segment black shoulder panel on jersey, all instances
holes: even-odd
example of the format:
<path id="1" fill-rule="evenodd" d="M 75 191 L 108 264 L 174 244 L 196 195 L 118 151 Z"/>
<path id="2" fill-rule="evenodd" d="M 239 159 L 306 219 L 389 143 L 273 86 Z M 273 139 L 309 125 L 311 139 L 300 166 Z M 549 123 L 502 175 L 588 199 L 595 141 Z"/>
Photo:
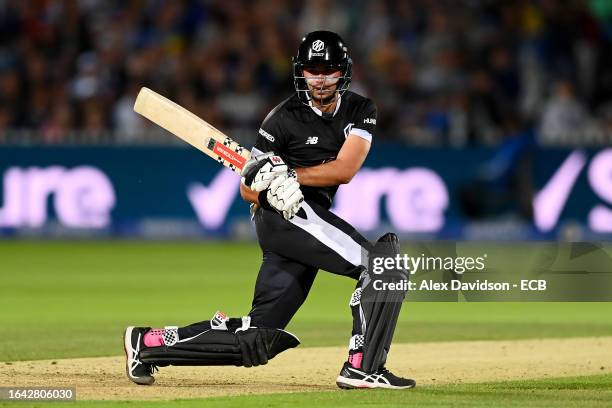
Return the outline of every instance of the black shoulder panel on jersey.
<path id="1" fill-rule="evenodd" d="M 266 123 L 278 113 L 291 99 L 295 97 L 295 95 L 292 95 L 284 100 L 271 110 L 262 122 L 261 126 L 263 127 Z"/>
<path id="2" fill-rule="evenodd" d="M 343 97 L 350 104 L 356 105 L 364 108 L 369 106 L 371 104 L 375 106 L 374 101 L 371 99 L 351 91 L 347 91 Z"/>
<path id="3" fill-rule="evenodd" d="M 365 98 L 364 104 L 364 108 L 372 111 L 375 113 L 377 113 L 377 107 L 375 103 L 372 99 L 368 98 Z"/>

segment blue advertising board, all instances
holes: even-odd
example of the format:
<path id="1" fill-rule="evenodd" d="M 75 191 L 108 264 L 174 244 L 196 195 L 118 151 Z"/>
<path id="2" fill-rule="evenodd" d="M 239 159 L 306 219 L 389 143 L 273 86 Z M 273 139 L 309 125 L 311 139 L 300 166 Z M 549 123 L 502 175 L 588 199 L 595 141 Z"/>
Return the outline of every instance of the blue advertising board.
<path id="1" fill-rule="evenodd" d="M 524 157 L 507 160 L 492 149 L 413 148 L 400 145 L 378 144 L 373 147 L 363 168 L 349 184 L 340 187 L 333 210 L 369 237 L 389 228 L 405 236 L 416 236 L 434 239 L 548 239 L 561 237 L 591 239 L 608 239 L 612 234 L 612 149 L 593 151 L 571 150 L 534 150 Z M 160 147 L 4 147 L 0 149 L 0 236 L 70 236 L 183 237 L 251 237 L 248 206 L 240 198 L 238 176 L 192 148 Z"/>

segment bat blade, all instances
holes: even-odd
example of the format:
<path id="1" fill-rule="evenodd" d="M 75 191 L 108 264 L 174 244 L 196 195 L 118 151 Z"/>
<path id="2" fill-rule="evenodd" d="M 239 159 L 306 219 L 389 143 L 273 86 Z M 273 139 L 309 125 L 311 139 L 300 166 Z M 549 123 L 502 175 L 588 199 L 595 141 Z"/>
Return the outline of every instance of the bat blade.
<path id="1" fill-rule="evenodd" d="M 148 88 L 142 87 L 138 95 L 133 110 L 198 149 L 223 165 L 240 174 L 245 163 L 250 157 L 250 152 L 222 132 L 194 114 L 181 106 Z"/>

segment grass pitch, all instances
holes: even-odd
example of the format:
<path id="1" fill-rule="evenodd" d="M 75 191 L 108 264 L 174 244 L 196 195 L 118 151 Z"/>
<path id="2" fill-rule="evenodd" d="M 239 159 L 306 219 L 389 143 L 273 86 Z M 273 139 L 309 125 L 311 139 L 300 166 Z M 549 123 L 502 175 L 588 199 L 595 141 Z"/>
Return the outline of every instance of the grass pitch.
<path id="1" fill-rule="evenodd" d="M 248 312 L 261 255 L 257 245 L 230 243 L 153 243 L 105 242 L 0 242 L 0 324 L 4 331 L 0 345 L 1 361 L 115 355 L 121 354 L 117 339 L 125 325 L 181 325 L 210 318 L 218 308 L 235 317 Z M 509 339 L 555 337 L 610 336 L 612 332 L 612 303 L 407 303 L 403 309 L 395 339 L 398 342 Z M 316 393 L 206 399 L 206 406 L 261 405 L 271 406 L 302 405 L 396 405 L 412 402 L 417 406 L 602 406 L 610 400 L 611 376 L 509 383 L 438 386 L 417 389 L 408 393 Z M 320 271 L 310 296 L 289 327 L 302 341 L 302 347 L 347 344 L 351 323 L 348 301 L 355 282 Z M 172 406 L 201 406 L 202 400 L 172 402 Z M 93 402 L 87 406 L 116 406 L 117 403 Z M 141 405 L 152 406 L 150 401 Z"/>
<path id="2" fill-rule="evenodd" d="M 70 405 L 75 405 L 94 408 L 115 408 L 125 406 L 135 408 L 156 407 L 190 408 L 203 407 L 289 407 L 353 407 L 357 406 L 380 407 L 489 407 L 505 408 L 518 407 L 531 407 L 598 408 L 609 407 L 612 399 L 612 375 L 524 381 L 436 386 L 416 388 L 408 391 L 369 390 L 261 395 L 169 401 L 79 401 Z M 53 403 L 45 402 L 34 405 L 48 407 L 66 407 L 66 402 Z M 15 406 L 15 403 L 4 403 L 0 402 L 0 406 Z M 23 402 L 18 406 L 26 406 Z"/>

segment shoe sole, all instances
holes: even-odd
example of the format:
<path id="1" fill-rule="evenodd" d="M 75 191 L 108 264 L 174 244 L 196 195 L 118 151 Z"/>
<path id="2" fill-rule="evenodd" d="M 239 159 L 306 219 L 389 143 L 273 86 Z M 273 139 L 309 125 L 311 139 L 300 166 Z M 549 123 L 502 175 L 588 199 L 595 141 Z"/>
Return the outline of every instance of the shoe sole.
<path id="1" fill-rule="evenodd" d="M 367 382 L 362 380 L 347 378 L 342 376 L 338 376 L 336 382 L 337 386 L 342 389 L 372 389 L 376 388 L 389 389 L 408 389 L 415 388 L 416 384 L 405 386 L 396 386 L 388 384 Z"/>
<path id="2" fill-rule="evenodd" d="M 155 381 L 155 377 L 151 376 L 136 377 L 131 375 L 130 368 L 131 364 L 133 360 L 131 356 L 132 352 L 131 351 L 132 347 L 131 342 L 132 334 L 134 327 L 130 326 L 125 329 L 123 339 L 125 355 L 126 355 L 126 373 L 129 379 L 133 382 L 140 385 L 152 385 Z"/>

